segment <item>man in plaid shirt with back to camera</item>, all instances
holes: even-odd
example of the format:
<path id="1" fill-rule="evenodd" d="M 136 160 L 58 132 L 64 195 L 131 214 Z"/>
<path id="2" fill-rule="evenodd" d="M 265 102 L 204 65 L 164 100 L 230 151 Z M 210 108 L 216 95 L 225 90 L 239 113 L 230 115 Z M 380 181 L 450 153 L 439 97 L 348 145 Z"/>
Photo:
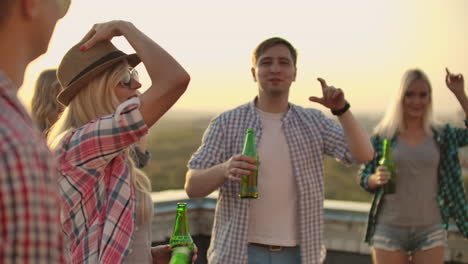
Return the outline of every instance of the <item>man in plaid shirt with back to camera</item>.
<path id="1" fill-rule="evenodd" d="M 44 137 L 35 126 L 17 96 L 18 87 L 22 85 L 25 69 L 29 63 L 47 51 L 49 41 L 57 21 L 64 16 L 68 9 L 71 0 L 43 0 L 39 1 L 31 0 L 6 0 L 0 2 L 0 142 L 0 263 L 61 263 L 65 261 L 62 248 L 63 241 L 59 215 L 58 191 L 56 181 L 58 176 L 54 161 L 46 145 Z"/>
<path id="2" fill-rule="evenodd" d="M 323 97 L 309 97 L 310 101 L 319 103 L 330 109 L 337 116 L 341 126 L 315 109 L 301 107 L 288 102 L 290 86 L 296 77 L 296 65 L 297 53 L 294 47 L 286 40 L 274 37 L 263 41 L 254 51 L 252 58 L 253 66 L 251 70 L 253 78 L 258 86 L 258 95 L 253 101 L 221 114 L 212 120 L 204 135 L 202 144 L 189 162 L 185 188 L 189 197 L 203 197 L 219 188 L 219 194 L 208 257 L 210 263 L 236 264 L 273 263 L 298 263 L 317 264 L 324 260 L 325 252 L 322 242 L 323 206 L 324 193 L 323 182 L 323 155 L 329 155 L 347 164 L 367 162 L 373 158 L 373 151 L 368 136 L 356 121 L 349 110 L 350 105 L 345 99 L 342 90 L 326 84 L 325 80 L 319 78 L 322 87 Z M 239 175 L 248 175 L 255 167 L 255 160 L 245 155 L 241 155 L 245 133 L 247 128 L 254 128 L 260 164 L 258 170 L 258 200 L 239 199 Z"/>

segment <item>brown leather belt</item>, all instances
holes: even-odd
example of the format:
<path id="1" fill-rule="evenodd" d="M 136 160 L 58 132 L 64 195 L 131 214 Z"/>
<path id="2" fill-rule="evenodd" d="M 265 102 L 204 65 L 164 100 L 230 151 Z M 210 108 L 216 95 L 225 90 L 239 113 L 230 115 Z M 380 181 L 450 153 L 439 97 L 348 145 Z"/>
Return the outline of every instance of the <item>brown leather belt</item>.
<path id="1" fill-rule="evenodd" d="M 272 245 L 268 245 L 256 243 L 249 243 L 256 246 L 267 248 L 270 252 L 277 252 L 281 251 L 286 248 L 287 248 L 289 247 L 282 246 Z"/>

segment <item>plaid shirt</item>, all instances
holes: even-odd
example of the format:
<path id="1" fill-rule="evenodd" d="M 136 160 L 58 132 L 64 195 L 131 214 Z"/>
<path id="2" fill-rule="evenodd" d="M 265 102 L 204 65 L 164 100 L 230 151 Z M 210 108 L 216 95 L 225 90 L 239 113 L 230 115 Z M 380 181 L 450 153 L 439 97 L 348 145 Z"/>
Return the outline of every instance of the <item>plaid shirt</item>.
<path id="1" fill-rule="evenodd" d="M 0 70 L 0 207 L 0 263 L 59 263 L 64 262 L 62 249 L 63 241 L 63 235 L 60 228 L 59 197 L 56 182 L 58 175 L 54 161 L 51 154 L 46 145 L 44 137 L 33 125 L 32 121 L 17 97 L 16 90 L 6 76 Z"/>
<path id="2" fill-rule="evenodd" d="M 300 243 L 302 263 L 317 264 L 323 256 L 322 247 L 323 204 L 324 197 L 323 176 L 323 155 L 330 155 L 348 164 L 353 161 L 349 150 L 344 138 L 343 130 L 336 122 L 326 117 L 317 110 L 303 108 L 289 103 L 289 110 L 282 119 L 283 127 L 290 153 L 294 177 L 297 187 Z M 235 263 L 247 263 L 249 207 L 249 199 L 239 199 L 239 183 L 228 181 L 220 188 L 208 257 L 209 262 L 226 264 Z M 262 127 L 261 119 L 255 108 L 254 103 L 251 102 L 224 113 L 213 119 L 204 135 L 202 144 L 188 163 L 188 167 L 194 169 L 205 169 L 226 161 L 234 155 L 242 152 L 246 129 L 251 128 L 255 129 L 256 143 L 261 144 Z"/>
<path id="3" fill-rule="evenodd" d="M 63 214 L 62 219 L 63 228 L 69 240 L 72 263 L 121 263 L 130 250 L 133 237 L 135 216 L 134 203 L 134 191 L 130 179 L 130 171 L 124 155 L 124 150 L 147 133 L 148 129 L 142 118 L 139 108 L 139 98 L 134 98 L 124 103 L 119 107 L 114 115 L 104 116 L 66 134 L 56 150 L 61 174 L 59 184 L 62 197 Z"/>
<path id="4" fill-rule="evenodd" d="M 445 125 L 439 130 L 433 129 L 434 134 L 434 138 L 439 148 L 440 154 L 438 177 L 438 188 L 437 199 L 441 212 L 442 224 L 445 229 L 448 229 L 449 223 L 449 219 L 453 218 L 461 233 L 464 237 L 468 238 L 468 203 L 465 197 L 464 186 L 458 154 L 458 148 L 464 146 L 468 145 L 468 130 Z M 382 154 L 382 138 L 374 135 L 371 140 L 377 155 L 373 160 L 362 166 L 359 173 L 361 186 L 366 190 L 375 194 L 369 215 L 367 230 L 365 236 L 365 241 L 369 242 L 374 233 L 378 215 L 381 207 L 381 202 L 384 195 L 382 187 L 375 190 L 370 190 L 367 184 L 369 176 L 373 174 L 378 166 L 378 162 Z M 397 137 L 392 138 L 392 146 L 394 146 Z M 466 127 L 468 127 L 468 120 L 465 120 Z"/>

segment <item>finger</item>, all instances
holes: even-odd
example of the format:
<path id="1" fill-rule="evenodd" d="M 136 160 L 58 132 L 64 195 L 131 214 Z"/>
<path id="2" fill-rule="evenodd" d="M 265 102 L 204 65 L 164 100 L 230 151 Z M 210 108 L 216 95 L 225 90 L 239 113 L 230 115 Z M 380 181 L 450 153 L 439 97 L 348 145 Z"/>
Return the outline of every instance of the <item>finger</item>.
<path id="1" fill-rule="evenodd" d="M 382 173 L 381 176 L 386 179 L 388 179 L 390 176 L 390 172 L 388 171 L 386 171 Z"/>
<path id="2" fill-rule="evenodd" d="M 337 88 L 338 89 L 333 90 L 331 97 L 332 100 L 334 100 L 340 97 L 343 93 L 341 89 Z"/>
<path id="3" fill-rule="evenodd" d="M 232 174 L 229 174 L 227 178 L 228 178 L 228 180 L 236 182 L 241 182 L 242 180 L 242 179 Z"/>
<path id="4" fill-rule="evenodd" d="M 387 170 L 385 166 L 379 166 L 378 168 L 377 166 L 377 171 L 380 172 L 386 172 Z"/>
<path id="5" fill-rule="evenodd" d="M 192 263 L 196 263 L 197 257 L 198 259 L 198 247 L 197 249 L 196 244 L 193 251 L 192 262 Z"/>
<path id="6" fill-rule="evenodd" d="M 196 261 L 198 257 L 198 250 L 196 253 L 195 250 L 192 258 L 192 263 L 196 263 Z"/>
<path id="7" fill-rule="evenodd" d="M 246 155 L 240 154 L 234 155 L 232 159 L 236 161 L 244 161 L 250 163 L 255 164 L 256 162 L 254 158 Z"/>
<path id="8" fill-rule="evenodd" d="M 381 174 L 380 173 L 379 178 L 381 181 L 385 181 L 388 180 L 389 177 L 388 174 L 384 173 L 386 174 Z"/>
<path id="9" fill-rule="evenodd" d="M 255 158 L 245 155 L 240 155 L 237 160 L 240 161 L 248 162 L 248 163 L 252 164 L 256 164 L 256 162 Z"/>
<path id="10" fill-rule="evenodd" d="M 337 90 L 335 87 L 331 86 L 331 88 L 330 86 L 328 90 L 327 88 L 328 92 L 328 97 L 331 99 L 333 99 L 335 94 Z"/>
<path id="11" fill-rule="evenodd" d="M 82 45 L 80 49 L 85 50 L 92 48 L 95 44 L 103 39 L 100 34 L 96 32 L 91 38 Z"/>
<path id="12" fill-rule="evenodd" d="M 256 163 L 248 163 L 244 161 L 235 161 L 230 164 L 231 169 L 232 168 L 235 168 L 249 170 L 249 171 L 256 170 L 257 168 Z"/>
<path id="13" fill-rule="evenodd" d="M 244 169 L 252 171 L 257 169 L 256 163 L 253 163 L 253 164 L 242 161 L 237 161 L 239 162 L 233 162 L 231 166 L 234 168 Z"/>
<path id="14" fill-rule="evenodd" d="M 328 102 L 329 101 L 331 97 L 330 98 L 332 91 L 333 93 L 333 87 L 326 87 L 322 89 L 323 95 L 323 99 L 324 97 L 325 102 Z"/>
<path id="15" fill-rule="evenodd" d="M 458 80 L 463 80 L 463 75 L 462 74 L 458 74 L 457 77 Z"/>
<path id="16" fill-rule="evenodd" d="M 322 78 L 318 78 L 316 79 L 320 82 L 322 89 L 323 89 L 327 87 L 326 81 Z"/>
<path id="17" fill-rule="evenodd" d="M 82 39 L 80 42 L 84 42 L 90 39 L 96 32 L 95 28 L 94 27 L 90 29 Z"/>
<path id="18" fill-rule="evenodd" d="M 374 184 L 380 185 L 380 180 L 378 175 L 374 174 L 370 177 L 372 181 Z"/>
<path id="19" fill-rule="evenodd" d="M 243 169 L 239 168 L 235 167 L 237 168 L 232 168 L 229 170 L 229 174 L 238 175 L 249 175 L 251 174 L 251 170 Z"/>
<path id="20" fill-rule="evenodd" d="M 379 185 L 381 185 L 385 184 L 386 180 L 386 177 L 382 175 L 378 174 L 380 175 L 378 175 L 376 180 Z"/>
<path id="21" fill-rule="evenodd" d="M 447 75 L 450 75 L 450 72 L 448 68 L 447 67 L 445 68 Z"/>
<path id="22" fill-rule="evenodd" d="M 83 45 L 80 48 L 81 52 L 90 48 L 94 45 L 96 41 L 95 40 L 97 35 L 96 24 L 85 36 L 82 40 Z"/>
<path id="23" fill-rule="evenodd" d="M 231 157 L 233 158 L 231 159 L 235 160 L 239 160 L 242 155 L 243 154 L 237 154 Z"/>
<path id="24" fill-rule="evenodd" d="M 318 103 L 323 105 L 325 102 L 326 101 L 322 98 L 317 97 L 313 96 L 311 96 L 310 98 L 309 96 L 309 101 Z"/>

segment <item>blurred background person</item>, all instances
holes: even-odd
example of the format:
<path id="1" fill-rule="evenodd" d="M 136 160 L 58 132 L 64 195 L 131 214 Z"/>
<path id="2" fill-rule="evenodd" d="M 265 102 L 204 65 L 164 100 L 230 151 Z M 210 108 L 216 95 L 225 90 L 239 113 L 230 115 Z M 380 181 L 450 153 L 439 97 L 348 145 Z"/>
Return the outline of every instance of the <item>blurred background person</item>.
<path id="1" fill-rule="evenodd" d="M 18 98 L 18 89 L 23 83 L 24 73 L 27 66 L 35 59 L 46 52 L 57 21 L 66 14 L 70 4 L 70 0 L 46 0 L 38 1 L 26 0 L 22 1 L 10 0 L 0 2 L 0 148 L 0 263 L 57 263 L 64 262 L 66 257 L 63 248 L 63 234 L 61 230 L 59 202 L 56 181 L 58 176 L 55 162 L 47 147 L 43 136 L 37 129 L 23 105 Z"/>
<path id="2" fill-rule="evenodd" d="M 360 173 L 360 184 L 366 190 L 375 194 L 369 216 L 365 240 L 370 244 L 374 263 L 379 264 L 406 264 L 411 259 L 414 264 L 442 264 L 444 259 L 444 247 L 447 243 L 446 230 L 452 217 L 463 236 L 468 237 L 468 205 L 465 194 L 458 154 L 459 147 L 468 145 L 468 130 L 464 128 L 456 128 L 446 124 L 437 124 L 433 118 L 433 107 L 432 88 L 426 74 L 418 69 L 411 69 L 404 74 L 401 85 L 384 117 L 374 130 L 374 135 L 371 140 L 378 155 L 362 167 Z M 388 182 L 390 174 L 384 166 L 379 166 L 378 162 L 382 156 L 382 139 L 391 139 L 392 155 L 396 170 L 396 192 L 392 194 L 384 194 L 382 186 Z M 462 74 L 452 74 L 446 69 L 446 85 L 458 100 L 467 117 L 468 115 L 468 101 L 464 88 L 464 80 Z M 466 118 L 464 125 L 468 125 Z"/>
<path id="3" fill-rule="evenodd" d="M 64 106 L 57 101 L 56 96 L 63 90 L 59 83 L 56 76 L 56 69 L 48 69 L 41 72 L 36 82 L 33 97 L 31 103 L 31 115 L 33 120 L 41 131 L 45 134 L 46 138 L 51 127 L 58 119 L 60 115 L 64 110 Z"/>

